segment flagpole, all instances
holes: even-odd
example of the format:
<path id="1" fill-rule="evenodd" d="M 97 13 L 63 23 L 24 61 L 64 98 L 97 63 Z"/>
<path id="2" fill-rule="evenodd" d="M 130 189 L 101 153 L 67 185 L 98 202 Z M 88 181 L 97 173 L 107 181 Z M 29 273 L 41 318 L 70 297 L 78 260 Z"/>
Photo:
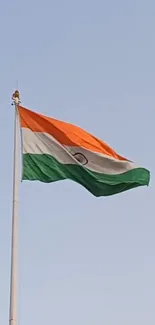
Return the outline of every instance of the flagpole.
<path id="1" fill-rule="evenodd" d="M 12 97 L 13 101 L 13 105 L 15 106 L 14 129 L 14 152 L 13 173 L 13 198 L 12 219 L 12 233 L 11 254 L 11 265 L 10 286 L 10 308 L 9 321 L 9 325 L 16 325 L 17 323 L 17 239 L 18 235 L 17 231 L 18 227 L 18 186 L 19 185 L 18 178 L 18 171 L 19 173 L 18 164 L 18 106 L 20 102 L 20 98 L 19 93 L 16 89 Z"/>

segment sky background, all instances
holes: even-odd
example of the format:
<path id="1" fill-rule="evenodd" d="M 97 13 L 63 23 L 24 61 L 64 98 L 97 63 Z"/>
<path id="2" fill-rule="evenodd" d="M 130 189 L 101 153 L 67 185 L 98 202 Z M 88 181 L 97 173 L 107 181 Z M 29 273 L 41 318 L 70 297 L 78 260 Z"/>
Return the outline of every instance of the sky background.
<path id="1" fill-rule="evenodd" d="M 120 154 L 151 170 L 151 181 L 149 187 L 135 189 L 122 194 L 106 198 L 95 198 L 78 184 L 67 181 L 50 184 L 43 184 L 35 182 L 25 182 L 20 185 L 18 279 L 18 316 L 20 325 L 34 324 L 75 325 L 155 325 L 155 192 L 154 188 L 155 176 L 154 126 L 155 120 L 155 0 L 113 0 L 105 1 L 77 0 L 11 1 L 6 0 L 1 3 L 0 18 L 0 110 L 1 114 L 0 125 L 0 145 L 1 151 L 0 168 L 1 172 L 0 195 L 0 324 L 8 324 L 9 312 L 10 249 L 11 241 L 12 185 L 13 151 L 13 130 L 14 108 L 11 104 L 11 96 L 18 82 L 23 106 L 50 116 L 79 125 L 108 143 Z"/>

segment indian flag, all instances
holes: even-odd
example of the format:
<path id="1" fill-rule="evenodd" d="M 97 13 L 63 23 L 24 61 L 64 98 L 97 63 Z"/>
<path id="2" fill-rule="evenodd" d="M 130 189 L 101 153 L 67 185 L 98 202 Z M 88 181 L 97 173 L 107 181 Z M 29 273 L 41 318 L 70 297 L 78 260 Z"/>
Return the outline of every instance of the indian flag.
<path id="1" fill-rule="evenodd" d="M 134 163 L 119 155 L 104 142 L 77 126 L 42 115 L 29 110 L 20 106 L 18 108 L 22 139 L 23 165 L 23 180 L 35 180 L 48 183 L 68 179 L 77 182 L 83 186 L 94 195 L 98 197 L 111 195 L 125 191 L 139 186 L 148 185 L 150 176 L 149 171 L 146 169 L 135 165 Z"/>

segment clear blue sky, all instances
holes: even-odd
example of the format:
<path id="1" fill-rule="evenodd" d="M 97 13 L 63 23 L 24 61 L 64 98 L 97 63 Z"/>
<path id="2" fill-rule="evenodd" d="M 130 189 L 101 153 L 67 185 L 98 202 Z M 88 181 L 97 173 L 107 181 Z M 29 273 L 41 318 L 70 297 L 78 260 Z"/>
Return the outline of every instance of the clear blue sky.
<path id="1" fill-rule="evenodd" d="M 20 187 L 19 228 L 19 262 L 18 313 L 20 325 L 34 324 L 75 325 L 155 325 L 155 192 L 154 188 L 155 174 L 154 132 L 155 114 L 155 41 L 154 35 L 155 25 L 155 0 L 107 1 L 101 0 L 91 1 L 85 0 L 29 1 L 6 1 L 1 4 L 0 17 L 0 87 L 1 91 L 0 104 L 1 111 L 0 128 L 1 168 L 0 197 L 0 256 L 1 260 L 0 277 L 0 324 L 8 324 L 10 264 L 10 248 L 12 197 L 13 131 L 13 121 L 14 109 L 11 105 L 11 96 L 18 78 L 23 105 L 31 109 L 81 126 L 110 144 L 119 153 L 149 169 L 151 173 L 150 188 L 139 188 L 113 197 L 97 199 L 79 185 L 68 181 L 50 184 L 24 182 Z"/>

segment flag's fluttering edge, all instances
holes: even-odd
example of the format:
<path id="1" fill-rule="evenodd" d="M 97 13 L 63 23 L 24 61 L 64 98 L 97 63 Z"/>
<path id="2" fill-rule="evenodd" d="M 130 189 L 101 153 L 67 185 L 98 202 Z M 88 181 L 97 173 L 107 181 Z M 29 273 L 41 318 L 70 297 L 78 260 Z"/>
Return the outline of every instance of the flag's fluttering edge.
<path id="1" fill-rule="evenodd" d="M 129 189 L 149 184 L 150 173 L 147 169 L 137 166 L 132 162 L 120 156 L 111 148 L 105 143 L 77 126 L 38 114 L 20 106 L 18 109 L 22 136 L 23 166 L 23 180 L 36 180 L 49 183 L 60 180 L 69 179 L 79 183 L 96 196 L 106 196 L 122 192 Z"/>

